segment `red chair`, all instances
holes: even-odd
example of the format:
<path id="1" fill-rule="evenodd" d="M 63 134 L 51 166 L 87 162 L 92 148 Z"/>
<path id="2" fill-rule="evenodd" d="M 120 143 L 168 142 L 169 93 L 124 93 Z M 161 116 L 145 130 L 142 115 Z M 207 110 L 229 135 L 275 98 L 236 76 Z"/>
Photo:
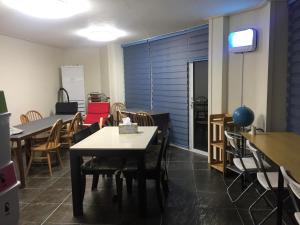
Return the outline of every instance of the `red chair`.
<path id="1" fill-rule="evenodd" d="M 110 103 L 108 102 L 91 102 L 89 103 L 88 104 L 88 108 L 86 116 L 83 122 L 84 127 L 85 126 L 88 126 L 95 123 L 99 123 L 101 128 L 104 123 L 105 125 L 109 116 L 110 110 Z"/>

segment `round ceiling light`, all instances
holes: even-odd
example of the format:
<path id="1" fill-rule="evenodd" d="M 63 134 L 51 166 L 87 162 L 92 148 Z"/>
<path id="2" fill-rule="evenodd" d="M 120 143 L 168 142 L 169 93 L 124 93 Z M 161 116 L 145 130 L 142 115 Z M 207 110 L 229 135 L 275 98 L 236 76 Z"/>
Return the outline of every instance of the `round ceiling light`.
<path id="1" fill-rule="evenodd" d="M 89 10 L 91 6 L 87 0 L 1 0 L 5 5 L 18 11 L 24 14 L 34 17 L 48 19 L 59 19 L 71 17 L 77 14 L 79 14 Z"/>
<path id="2" fill-rule="evenodd" d="M 86 38 L 93 41 L 104 42 L 113 41 L 117 39 L 126 35 L 126 32 L 109 25 L 102 25 L 100 26 L 91 26 L 89 27 L 78 31 L 77 34 Z"/>

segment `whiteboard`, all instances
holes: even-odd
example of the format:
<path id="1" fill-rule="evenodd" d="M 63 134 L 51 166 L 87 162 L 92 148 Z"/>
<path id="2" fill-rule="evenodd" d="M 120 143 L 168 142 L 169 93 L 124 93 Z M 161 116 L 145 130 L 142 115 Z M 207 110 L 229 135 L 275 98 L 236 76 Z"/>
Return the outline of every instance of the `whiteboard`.
<path id="1" fill-rule="evenodd" d="M 62 85 L 67 91 L 69 95 L 70 101 L 74 102 L 72 101 L 78 102 L 78 111 L 83 112 L 85 112 L 85 98 L 84 77 L 84 69 L 83 65 L 77 65 L 75 66 L 63 66 L 61 67 L 62 81 Z M 64 95 L 64 100 L 66 100 L 65 97 Z"/>

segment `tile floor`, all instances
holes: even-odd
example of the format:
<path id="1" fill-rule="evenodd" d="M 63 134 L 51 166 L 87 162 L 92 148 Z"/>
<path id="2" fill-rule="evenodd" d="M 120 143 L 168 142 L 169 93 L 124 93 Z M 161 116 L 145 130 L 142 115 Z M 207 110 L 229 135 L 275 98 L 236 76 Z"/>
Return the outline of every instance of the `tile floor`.
<path id="1" fill-rule="evenodd" d="M 19 225 L 77 225 L 94 224 L 109 225 L 113 224 L 132 225 L 235 225 L 248 225 L 252 224 L 247 213 L 247 208 L 249 204 L 255 197 L 253 192 L 246 198 L 241 201 L 237 207 L 233 205 L 226 194 L 223 176 L 218 172 L 214 170 L 210 170 L 207 163 L 207 158 L 190 152 L 172 147 L 168 149 L 169 155 L 169 182 L 170 192 L 169 197 L 166 202 L 165 212 L 161 214 L 157 203 L 154 185 L 151 181 L 147 182 L 148 198 L 148 214 L 147 218 L 140 218 L 138 215 L 138 206 L 136 185 L 134 185 L 133 194 L 127 197 L 126 188 L 124 188 L 123 205 L 123 213 L 118 212 L 117 205 L 111 200 L 115 192 L 115 182 L 108 178 L 100 179 L 97 191 L 90 192 L 91 182 L 91 178 L 88 179 L 84 203 L 84 211 L 85 215 L 81 218 L 74 218 L 72 215 L 72 203 L 70 174 L 68 154 L 64 154 L 64 168 L 54 167 L 54 173 L 53 177 L 49 177 L 46 165 L 38 166 L 33 167 L 28 178 L 27 188 L 20 190 L 20 221 Z M 265 206 L 261 205 L 256 214 L 261 214 L 265 212 Z M 266 225 L 276 224 L 273 217 Z"/>

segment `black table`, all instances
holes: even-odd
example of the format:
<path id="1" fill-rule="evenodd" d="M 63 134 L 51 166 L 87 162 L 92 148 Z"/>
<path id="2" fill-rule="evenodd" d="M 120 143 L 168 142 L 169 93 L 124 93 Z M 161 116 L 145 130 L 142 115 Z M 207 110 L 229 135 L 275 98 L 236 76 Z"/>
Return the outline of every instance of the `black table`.
<path id="1" fill-rule="evenodd" d="M 22 148 L 21 144 L 22 140 L 27 140 L 31 137 L 44 132 L 51 129 L 53 125 L 58 119 L 62 119 L 64 124 L 69 123 L 73 119 L 74 115 L 56 115 L 48 117 L 38 120 L 34 121 L 30 121 L 29 123 L 13 126 L 20 129 L 24 131 L 23 132 L 19 134 L 11 135 L 9 140 L 17 142 L 16 157 L 17 162 L 18 166 L 21 185 L 20 187 L 23 188 L 26 186 L 25 178 L 24 167 L 22 156 Z"/>
<path id="2" fill-rule="evenodd" d="M 105 127 L 78 143 L 74 145 L 70 148 L 70 160 L 71 172 L 72 190 L 73 212 L 74 217 L 83 216 L 83 202 L 82 193 L 84 193 L 80 178 L 81 176 L 81 159 L 83 156 L 110 157 L 117 157 L 126 158 L 128 157 L 137 159 L 138 167 L 138 172 L 139 205 L 140 213 L 145 216 L 147 209 L 146 182 L 145 175 L 145 163 L 144 159 L 146 151 L 151 144 L 157 132 L 157 126 L 148 127 L 144 127 L 138 127 L 138 134 L 119 134 L 118 127 Z"/>

